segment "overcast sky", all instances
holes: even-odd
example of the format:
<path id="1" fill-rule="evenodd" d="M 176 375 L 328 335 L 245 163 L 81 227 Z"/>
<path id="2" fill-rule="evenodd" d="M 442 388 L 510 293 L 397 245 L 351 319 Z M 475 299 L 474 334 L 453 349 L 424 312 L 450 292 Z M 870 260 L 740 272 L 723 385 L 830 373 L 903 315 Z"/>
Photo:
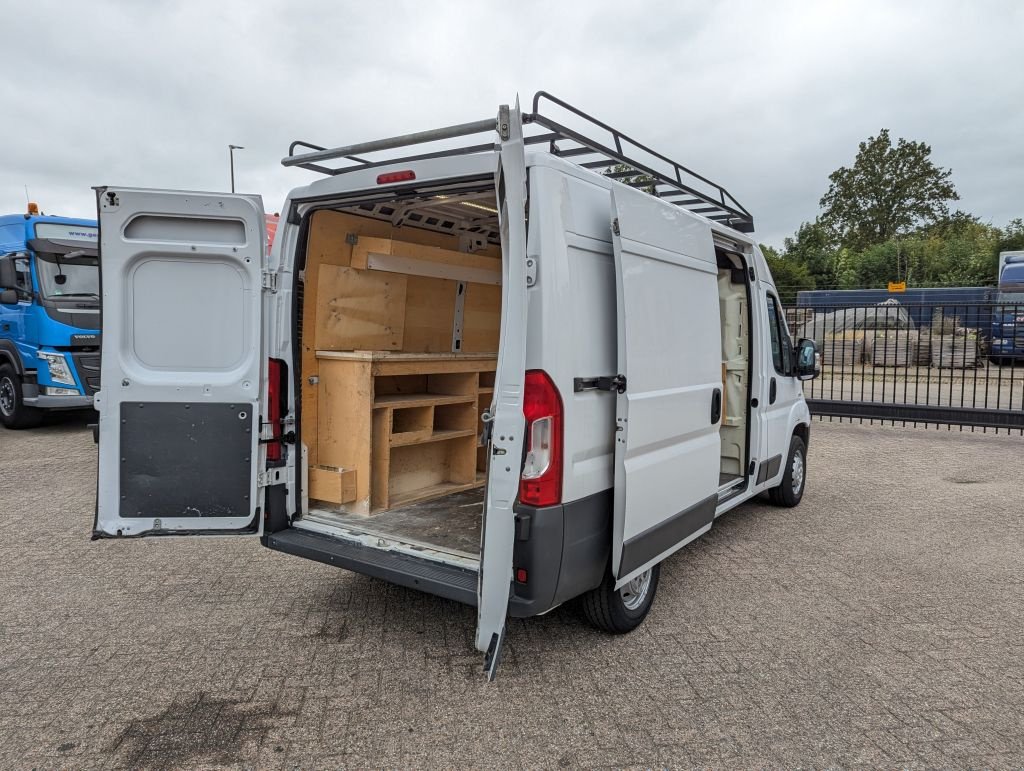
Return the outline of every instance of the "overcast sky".
<path id="1" fill-rule="evenodd" d="M 887 126 L 895 136 L 928 142 L 936 162 L 951 169 L 963 208 L 998 226 L 1024 214 L 1024 6 L 1018 2 L 652 2 L 409 2 L 113 1 L 16 3 L 3 0 L 5 46 L 0 95 L 6 108 L 0 127 L 0 212 L 24 211 L 26 188 L 48 213 L 95 217 L 92 186 L 103 184 L 207 190 L 229 189 L 228 143 L 246 146 L 236 153 L 237 188 L 264 195 L 267 211 L 278 211 L 288 189 L 307 183 L 311 173 L 279 166 L 292 139 L 337 145 L 487 117 L 519 93 L 525 103 L 538 88 L 550 91 L 722 184 L 754 214 L 759 239 L 775 245 L 816 214 L 830 171 L 853 160 L 858 142 Z"/>

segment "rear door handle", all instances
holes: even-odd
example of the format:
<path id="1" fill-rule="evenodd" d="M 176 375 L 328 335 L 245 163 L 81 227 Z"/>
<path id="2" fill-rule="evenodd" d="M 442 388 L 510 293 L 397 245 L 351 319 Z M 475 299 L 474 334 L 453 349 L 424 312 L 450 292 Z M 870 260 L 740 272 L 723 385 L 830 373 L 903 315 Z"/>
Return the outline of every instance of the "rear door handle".
<path id="1" fill-rule="evenodd" d="M 713 392 L 711 406 L 711 424 L 713 425 L 718 423 L 721 419 L 722 395 L 721 389 L 716 388 Z"/>
<path id="2" fill-rule="evenodd" d="M 776 378 L 772 377 L 770 381 L 769 396 L 769 404 L 774 404 L 776 400 L 777 394 L 777 383 Z"/>

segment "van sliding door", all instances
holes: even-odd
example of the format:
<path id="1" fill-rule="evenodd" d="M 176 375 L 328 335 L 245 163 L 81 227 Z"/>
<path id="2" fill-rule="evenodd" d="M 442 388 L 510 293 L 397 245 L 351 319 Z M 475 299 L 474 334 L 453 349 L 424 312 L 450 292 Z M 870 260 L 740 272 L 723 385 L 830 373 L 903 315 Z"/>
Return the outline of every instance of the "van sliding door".
<path id="1" fill-rule="evenodd" d="M 715 253 L 709 226 L 675 207 L 636 190 L 616 186 L 612 194 L 613 234 L 616 275 L 619 373 L 625 377 L 625 390 L 617 396 L 616 418 L 613 565 L 617 588 L 710 528 L 716 508 L 720 466 L 721 374 L 721 336 Z"/>

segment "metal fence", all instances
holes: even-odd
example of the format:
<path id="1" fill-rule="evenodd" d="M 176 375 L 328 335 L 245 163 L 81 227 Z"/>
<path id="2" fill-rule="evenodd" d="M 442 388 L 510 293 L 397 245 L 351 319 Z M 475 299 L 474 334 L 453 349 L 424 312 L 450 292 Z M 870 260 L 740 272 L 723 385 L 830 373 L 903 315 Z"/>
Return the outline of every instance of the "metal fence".
<path id="1" fill-rule="evenodd" d="M 1024 304 L 902 304 L 892 300 L 879 305 L 838 305 L 787 309 L 787 321 L 794 340 L 813 338 L 821 355 L 821 377 L 805 383 L 805 394 L 813 414 L 824 417 L 889 422 L 907 425 L 941 425 L 1024 433 Z"/>

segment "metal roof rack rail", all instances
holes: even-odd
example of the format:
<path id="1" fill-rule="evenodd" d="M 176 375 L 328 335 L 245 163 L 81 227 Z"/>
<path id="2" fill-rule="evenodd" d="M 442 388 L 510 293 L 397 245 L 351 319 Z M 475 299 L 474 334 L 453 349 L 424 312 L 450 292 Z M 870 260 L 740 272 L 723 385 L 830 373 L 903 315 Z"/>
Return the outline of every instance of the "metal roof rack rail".
<path id="1" fill-rule="evenodd" d="M 753 217 L 724 187 L 698 174 L 543 90 L 533 96 L 532 112 L 523 114 L 524 129 L 536 125 L 542 132 L 525 134 L 524 140 L 527 145 L 547 144 L 550 153 L 649 193 L 666 201 L 742 232 L 754 232 Z M 447 148 L 425 153 L 374 160 L 365 159 L 359 156 L 412 146 L 440 142 L 497 131 L 496 119 L 488 119 L 330 149 L 302 141 L 293 141 L 282 163 L 329 175 L 337 175 L 358 170 L 443 157 L 495 151 L 497 146 L 492 142 Z M 582 123 L 584 127 L 577 131 L 540 110 L 543 102 L 568 113 L 570 120 Z M 606 134 L 601 140 L 588 136 L 594 128 Z M 347 161 L 344 165 L 325 165 L 326 161 Z"/>

